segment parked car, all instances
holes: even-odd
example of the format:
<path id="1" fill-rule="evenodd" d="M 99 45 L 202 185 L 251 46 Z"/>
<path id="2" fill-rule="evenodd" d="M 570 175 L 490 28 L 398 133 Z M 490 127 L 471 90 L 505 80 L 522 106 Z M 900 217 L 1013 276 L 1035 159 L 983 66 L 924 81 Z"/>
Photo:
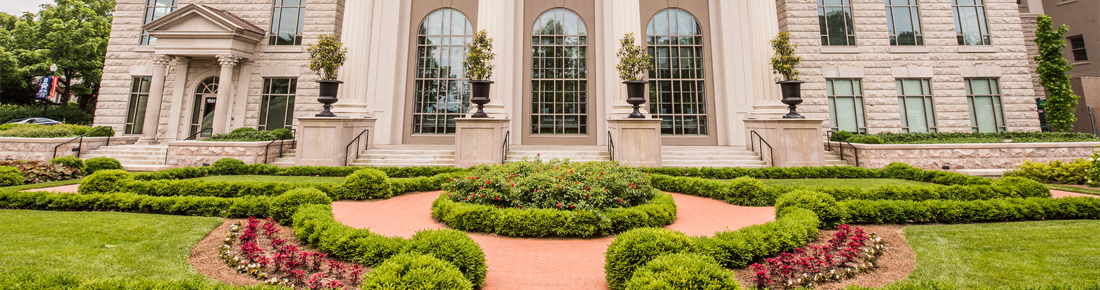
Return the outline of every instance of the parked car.
<path id="1" fill-rule="evenodd" d="M 61 124 L 62 122 L 46 118 L 19 118 L 7 122 L 4 124 L 29 124 L 48 125 L 52 125 Z"/>

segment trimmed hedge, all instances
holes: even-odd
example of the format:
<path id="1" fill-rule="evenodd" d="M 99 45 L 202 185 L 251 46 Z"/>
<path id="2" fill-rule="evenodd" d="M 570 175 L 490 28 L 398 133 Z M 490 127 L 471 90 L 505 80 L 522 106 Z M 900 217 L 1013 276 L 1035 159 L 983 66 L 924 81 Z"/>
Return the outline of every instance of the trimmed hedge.
<path id="1" fill-rule="evenodd" d="M 1028 160 L 1024 162 L 1016 169 L 1004 173 L 1004 177 L 1022 177 L 1045 183 L 1080 184 L 1078 185 L 1088 184 L 1090 180 L 1094 179 L 1089 176 L 1090 171 L 1094 171 L 1095 165 L 1090 159 L 1080 158 L 1070 162 L 1064 162 L 1060 160 L 1054 160 L 1049 163 L 1035 162 Z"/>
<path id="2" fill-rule="evenodd" d="M 480 287 L 484 285 L 487 271 L 485 256 L 478 244 L 461 231 L 446 229 L 426 230 L 419 231 L 412 237 L 410 242 L 404 250 L 407 253 L 416 253 L 430 255 L 448 261 L 456 267 L 473 286 Z"/>
<path id="3" fill-rule="evenodd" d="M 367 274 L 360 289 L 386 289 L 433 290 L 437 289 L 446 290 L 460 290 L 473 289 L 473 285 L 469 282 L 455 266 L 428 254 L 407 253 L 398 255 L 388 260 Z"/>
<path id="4" fill-rule="evenodd" d="M 848 222 L 860 224 L 904 223 L 917 222 L 946 223 L 965 223 L 1024 220 L 1083 219 L 1100 219 L 1100 199 L 1089 197 L 1052 198 L 1012 198 L 970 201 L 934 200 L 922 201 L 856 200 L 841 202 L 848 212 Z"/>
<path id="5" fill-rule="evenodd" d="M 84 194 L 110 193 L 118 191 L 120 184 L 132 179 L 131 173 L 123 170 L 102 170 L 91 174 L 82 180 L 78 188 L 78 192 Z"/>
<path id="6" fill-rule="evenodd" d="M 6 166 L 0 166 L 0 187 L 15 186 L 24 184 L 24 176 L 17 168 Z"/>
<path id="7" fill-rule="evenodd" d="M 674 192 L 723 200 L 733 204 L 747 206 L 764 206 L 774 204 L 775 195 L 767 191 L 761 182 L 750 177 L 740 177 L 730 181 L 705 179 L 696 177 L 673 177 L 660 174 L 651 176 L 652 187 L 667 192 Z"/>
<path id="8" fill-rule="evenodd" d="M 695 250 L 695 245 L 692 239 L 683 233 L 661 228 L 639 228 L 622 233 L 609 245 L 605 255 L 605 273 L 608 284 L 613 289 L 623 289 L 628 281 L 633 276 L 636 269 L 665 254 L 689 253 Z"/>
<path id="9" fill-rule="evenodd" d="M 738 268 L 747 266 L 751 261 L 765 257 L 769 257 L 801 246 L 811 241 L 816 237 L 821 222 L 812 211 L 805 209 L 790 209 L 780 218 L 773 222 L 741 228 L 735 231 L 725 231 L 717 233 L 712 237 L 701 237 L 696 239 L 696 243 L 700 249 L 699 251 L 712 257 L 725 267 L 730 268 Z"/>
<path id="10" fill-rule="evenodd" d="M 85 165 L 83 173 L 88 175 L 93 174 L 98 171 L 105 170 L 121 170 L 122 167 L 119 161 L 113 158 L 105 157 L 94 157 L 96 158 L 91 158 L 84 161 Z"/>
<path id="11" fill-rule="evenodd" d="M 368 168 L 358 170 L 345 178 L 345 187 L 346 191 L 343 197 L 357 200 L 379 198 L 389 198 L 394 194 L 392 185 L 387 175 L 383 172 L 379 170 Z"/>
<path id="12" fill-rule="evenodd" d="M 37 192 L 0 191 L 0 208 L 13 209 L 81 211 L 112 211 L 193 216 L 211 216 L 233 218 L 242 218 L 254 216 L 267 216 L 270 200 L 266 197 L 227 198 L 190 196 L 158 197 L 125 193 L 91 194 Z"/>
<path id="13" fill-rule="evenodd" d="M 882 169 L 881 177 L 886 178 L 904 179 L 909 180 L 933 183 L 944 185 L 988 185 L 992 183 L 992 179 L 951 172 L 935 170 L 925 170 L 917 168 L 905 163 L 898 162 L 894 162 L 889 164 Z"/>
<path id="14" fill-rule="evenodd" d="M 657 167 L 643 167 L 638 170 L 654 174 L 660 174 L 677 177 L 696 177 L 710 179 L 732 179 L 745 176 L 761 179 L 789 179 L 812 178 L 879 178 L 881 170 L 877 169 L 843 166 L 824 166 L 822 167 L 791 167 L 783 168 L 777 167 L 755 168 L 741 168 L 737 167 L 725 168 L 679 168 Z"/>
<path id="15" fill-rule="evenodd" d="M 838 204 L 836 200 L 833 196 L 824 193 L 813 191 L 797 190 L 784 194 L 778 198 L 775 205 L 776 215 L 777 219 L 781 218 L 796 209 L 806 209 L 811 211 L 817 215 L 822 227 L 829 228 L 833 228 L 842 223 L 845 219 L 847 214 L 843 206 Z"/>
<path id="16" fill-rule="evenodd" d="M 245 169 L 247 165 L 242 161 L 236 159 L 230 158 L 223 158 L 214 162 L 210 167 L 210 172 L 219 175 L 241 175 L 249 173 Z"/>
<path id="17" fill-rule="evenodd" d="M 994 181 L 989 185 L 957 185 L 947 186 L 891 185 L 884 185 L 868 188 L 821 186 L 769 186 L 768 191 L 776 195 L 782 195 L 788 192 L 799 190 L 810 190 L 826 193 L 840 200 L 910 200 L 915 201 L 940 199 L 949 200 L 978 200 L 1015 197 L 1051 197 L 1050 190 L 1044 185 L 1034 181 L 1018 177 L 1007 177 L 1000 180 Z"/>
<path id="18" fill-rule="evenodd" d="M 542 209 L 495 208 L 491 206 L 451 201 L 444 192 L 432 203 L 432 214 L 434 218 L 456 229 L 466 231 L 495 233 L 508 236 L 525 237 L 588 237 L 605 235 L 642 227 L 662 227 L 672 223 L 676 216 L 676 205 L 671 195 L 658 193 L 651 203 L 627 208 L 614 208 L 602 211 Z"/>
<path id="19" fill-rule="evenodd" d="M 685 289 L 690 290 L 736 290 L 740 288 L 731 271 L 722 268 L 713 258 L 704 255 L 687 253 L 671 254 L 660 256 L 646 264 L 636 271 L 624 288 L 631 290 Z"/>
<path id="20" fill-rule="evenodd" d="M 428 166 L 412 167 L 365 167 L 347 166 L 341 167 L 319 166 L 294 166 L 283 168 L 273 175 L 296 176 L 347 176 L 360 169 L 369 168 L 379 170 L 383 172 L 388 176 L 392 178 L 428 177 L 446 173 L 466 172 L 468 169 L 449 167 Z"/>
<path id="21" fill-rule="evenodd" d="M 61 165 L 80 170 L 82 173 L 85 169 L 84 161 L 78 158 L 71 156 L 65 156 L 63 157 L 59 157 L 49 160 L 49 164 L 57 164 Z"/>
<path id="22" fill-rule="evenodd" d="M 269 215 L 271 217 L 281 224 L 290 224 L 292 215 L 297 211 L 300 206 L 310 204 L 323 204 L 327 205 L 333 202 L 326 194 L 315 188 L 297 188 L 277 196 L 272 199 Z"/>

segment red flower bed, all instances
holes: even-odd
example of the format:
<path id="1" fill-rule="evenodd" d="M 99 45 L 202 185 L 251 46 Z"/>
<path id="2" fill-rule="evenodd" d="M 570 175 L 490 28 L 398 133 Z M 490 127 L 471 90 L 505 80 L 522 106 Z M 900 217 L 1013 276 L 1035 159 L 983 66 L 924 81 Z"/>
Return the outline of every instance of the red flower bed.
<path id="1" fill-rule="evenodd" d="M 249 217 L 248 224 L 242 229 L 240 221 L 233 225 L 227 237 L 219 248 L 219 257 L 231 267 L 242 273 L 247 274 L 270 285 L 278 285 L 300 289 L 356 289 L 361 282 L 364 269 L 359 265 L 346 265 L 338 261 L 326 259 L 326 253 L 301 251 L 285 239 L 279 239 L 276 235 L 280 230 L 271 218 L 264 220 L 260 236 L 261 220 Z"/>
<path id="2" fill-rule="evenodd" d="M 881 238 L 874 233 L 868 236 L 863 229 L 843 224 L 838 227 L 838 232 L 824 244 L 819 246 L 811 245 L 796 249 L 792 252 L 783 253 L 777 257 L 765 259 L 765 263 L 750 264 L 754 274 L 755 287 L 759 289 L 785 289 L 803 287 L 813 287 L 815 283 L 825 283 L 853 277 L 859 273 L 867 273 L 873 271 L 876 266 L 877 259 L 886 249 Z"/>

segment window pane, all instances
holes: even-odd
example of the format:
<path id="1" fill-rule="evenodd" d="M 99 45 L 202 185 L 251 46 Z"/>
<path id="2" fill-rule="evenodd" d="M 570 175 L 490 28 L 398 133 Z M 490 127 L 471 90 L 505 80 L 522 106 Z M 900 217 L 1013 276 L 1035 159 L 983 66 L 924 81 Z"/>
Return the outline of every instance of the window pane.
<path id="1" fill-rule="evenodd" d="M 678 9 L 666 9 L 656 14 L 649 24 L 657 31 L 666 34 L 647 35 L 647 43 L 652 54 L 652 63 L 656 69 L 650 75 L 650 94 L 649 111 L 662 120 L 663 135 L 706 135 L 706 97 L 703 89 L 705 82 L 701 63 L 703 62 L 702 47 L 702 35 L 697 20 L 684 10 Z"/>
<path id="2" fill-rule="evenodd" d="M 452 9 L 442 9 L 432 13 L 422 21 L 418 36 L 426 40 L 417 45 L 417 53 L 420 58 L 417 63 L 417 71 L 424 72 L 416 75 L 413 110 L 412 134 L 455 134 L 454 119 L 464 117 L 469 110 L 470 101 L 469 86 L 462 63 L 466 50 L 465 45 L 472 40 L 473 32 L 472 25 L 462 12 Z"/>
<path id="3" fill-rule="evenodd" d="M 571 11 L 564 9 L 553 9 L 543 14 L 533 30 L 533 34 L 541 36 L 542 42 L 532 43 L 531 135 L 570 135 L 587 134 L 587 107 L 586 90 L 587 74 L 585 30 L 583 19 Z"/>
<path id="4" fill-rule="evenodd" d="M 924 104 L 924 97 L 907 97 L 905 100 L 905 113 L 907 117 L 909 132 L 928 132 L 928 126 Z"/>

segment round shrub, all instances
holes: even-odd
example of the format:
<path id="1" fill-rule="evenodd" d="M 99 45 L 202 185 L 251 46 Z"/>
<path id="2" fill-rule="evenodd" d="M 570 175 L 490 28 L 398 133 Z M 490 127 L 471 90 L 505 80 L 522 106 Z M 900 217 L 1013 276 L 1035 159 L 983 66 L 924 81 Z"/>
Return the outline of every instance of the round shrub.
<path id="1" fill-rule="evenodd" d="M 387 260 L 367 274 L 360 289 L 366 290 L 379 289 L 427 290 L 431 289 L 454 290 L 473 289 L 472 284 L 465 279 L 457 267 L 430 255 L 406 253 L 397 255 Z"/>
<path id="2" fill-rule="evenodd" d="M 393 187 L 386 173 L 376 169 L 366 168 L 355 171 L 346 178 L 344 187 L 346 191 L 342 198 L 347 199 L 358 200 L 378 198 L 387 198 L 393 196 Z"/>
<path id="3" fill-rule="evenodd" d="M 834 132 L 831 136 L 830 141 L 843 141 L 847 139 L 852 137 L 854 135 L 853 133 L 841 130 L 841 131 Z"/>
<path id="4" fill-rule="evenodd" d="M 637 270 L 626 286 L 627 290 L 658 289 L 679 289 L 734 290 L 739 289 L 739 285 L 733 277 L 733 272 L 723 268 L 712 257 L 704 255 L 691 253 L 682 253 L 664 255 L 656 258 Z"/>
<path id="5" fill-rule="evenodd" d="M 695 247 L 692 239 L 683 233 L 661 228 L 639 228 L 622 233 L 609 245 L 605 255 L 605 275 L 608 283 L 612 289 L 622 289 L 633 275 L 636 269 L 662 255 L 686 252 L 692 252 Z"/>
<path id="6" fill-rule="evenodd" d="M 122 182 L 133 179 L 131 173 L 123 170 L 112 169 L 110 170 L 100 170 L 84 178 L 79 185 L 78 192 L 82 194 L 88 194 L 111 193 L 116 192 Z"/>
<path id="7" fill-rule="evenodd" d="M 67 156 L 61 157 L 51 159 L 48 163 L 54 164 L 58 164 L 83 171 L 85 167 L 84 165 L 84 161 L 78 158 L 71 156 Z"/>
<path id="8" fill-rule="evenodd" d="M 294 139 L 293 133 L 289 130 L 284 128 L 280 128 L 282 129 L 277 129 L 269 131 L 271 133 L 278 137 L 279 139 L 284 140 L 289 140 Z"/>
<path id="9" fill-rule="evenodd" d="M 882 139 L 876 136 L 855 136 L 857 137 L 852 137 L 846 140 L 851 143 L 874 144 L 882 144 L 884 143 Z"/>
<path id="10" fill-rule="evenodd" d="M 731 180 L 728 185 L 728 193 L 725 199 L 728 203 L 747 206 L 765 206 L 774 202 L 774 197 L 768 194 L 762 182 L 752 177 L 747 176 L 743 176 Z"/>
<path id="11" fill-rule="evenodd" d="M 11 186 L 15 186 L 24 184 L 24 175 L 17 169 L 13 167 L 7 166 L 0 166 L 0 187 Z"/>
<path id="12" fill-rule="evenodd" d="M 285 225 L 291 223 L 291 218 L 300 206 L 310 204 L 331 204 L 332 201 L 328 195 L 315 188 L 309 187 L 304 187 L 291 190 L 275 197 L 271 201 L 270 208 L 268 212 L 273 219 L 280 223 Z"/>
<path id="13" fill-rule="evenodd" d="M 1046 186 L 1040 183 L 1030 179 L 1021 177 L 1005 177 L 993 183 L 996 186 L 1007 187 L 1011 189 L 1014 188 L 1014 192 L 1019 196 L 1012 196 L 1014 197 L 1042 197 L 1047 198 L 1051 197 L 1050 189 Z"/>
<path id="14" fill-rule="evenodd" d="M 623 208 L 646 204 L 655 197 L 657 192 L 650 186 L 650 179 L 645 173 L 613 162 L 573 162 L 555 159 L 547 162 L 536 159 L 532 161 L 515 162 L 504 165 L 483 165 L 472 168 L 466 178 L 457 178 L 445 185 L 444 190 L 450 192 L 452 201 L 486 205 L 504 208 L 537 208 L 574 211 L 583 210 L 597 211 L 613 208 Z"/>
<path id="15" fill-rule="evenodd" d="M 795 190 L 782 195 L 776 200 L 775 207 L 777 215 L 777 219 L 782 217 L 792 209 L 797 208 L 801 208 L 809 210 L 818 215 L 823 227 L 831 228 L 843 222 L 847 216 L 847 214 L 842 205 L 838 204 L 835 198 L 828 194 L 816 191 L 804 190 Z"/>
<path id="16" fill-rule="evenodd" d="M 246 164 L 242 161 L 236 159 L 230 158 L 223 158 L 214 162 L 211 167 L 211 171 L 215 174 L 222 175 L 241 175 L 246 173 Z"/>
<path id="17" fill-rule="evenodd" d="M 91 158 L 84 161 L 85 166 L 83 170 L 85 174 L 93 174 L 98 171 L 103 170 L 121 170 L 122 167 L 119 161 L 113 158 L 105 157 L 94 157 L 96 158 Z"/>
<path id="18" fill-rule="evenodd" d="M 485 256 L 480 246 L 470 238 L 463 231 L 448 229 L 418 231 L 413 237 L 405 252 L 428 254 L 452 264 L 475 286 L 479 287 L 484 285 L 487 270 L 485 262 Z"/>
<path id="19" fill-rule="evenodd" d="M 900 162 L 892 162 L 883 168 L 882 176 L 886 178 L 890 178 L 912 180 L 920 180 L 922 176 L 922 170 L 916 168 L 908 164 Z"/>

